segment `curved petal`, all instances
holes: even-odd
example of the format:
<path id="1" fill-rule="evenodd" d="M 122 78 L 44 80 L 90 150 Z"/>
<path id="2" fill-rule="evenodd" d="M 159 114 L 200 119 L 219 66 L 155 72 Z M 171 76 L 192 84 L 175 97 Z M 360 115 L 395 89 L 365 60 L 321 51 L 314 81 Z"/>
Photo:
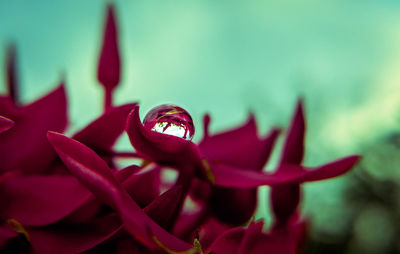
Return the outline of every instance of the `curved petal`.
<path id="1" fill-rule="evenodd" d="M 216 239 L 208 249 L 206 253 L 209 252 L 213 252 L 219 254 L 238 254 L 238 251 L 242 240 L 245 234 L 245 229 L 243 228 L 234 228 L 226 231 Z M 262 253 L 264 252 L 259 252 Z"/>
<path id="2" fill-rule="evenodd" d="M 148 217 L 130 197 L 118 182 L 104 161 L 91 150 L 82 144 L 57 133 L 49 132 L 48 137 L 51 143 L 56 150 L 60 157 L 74 175 L 97 197 L 104 202 L 114 207 L 119 213 L 124 224 L 125 229 L 140 242 L 153 249 L 160 249 L 160 242 L 169 249 L 176 251 L 185 251 L 193 248 L 191 245 L 186 243 L 167 232 Z"/>
<path id="3" fill-rule="evenodd" d="M 0 203 L 2 208 L 0 212 L 1 217 L 6 220 L 12 218 L 16 219 L 24 225 L 29 225 L 34 226 L 45 225 L 56 222 L 66 216 L 87 201 L 91 194 L 87 189 L 78 182 L 73 176 L 61 175 L 50 175 L 48 176 L 18 176 L 8 177 L 2 184 L 2 190 L 0 193 Z"/>
<path id="4" fill-rule="evenodd" d="M 264 223 L 263 221 L 258 221 L 260 222 L 251 222 L 246 230 L 242 240 L 238 249 L 238 254 L 247 254 L 249 249 L 254 245 L 258 235 L 262 234 L 262 231 Z"/>
<path id="5" fill-rule="evenodd" d="M 18 236 L 18 233 L 13 230 L 12 230 L 6 225 L 0 225 L 0 250 L 4 250 L 3 248 L 8 244 L 10 240 Z"/>
<path id="6" fill-rule="evenodd" d="M 122 134 L 125 129 L 125 124 L 129 113 L 136 105 L 136 103 L 132 103 L 116 107 L 111 109 L 105 113 L 82 130 L 75 134 L 73 138 L 83 143 L 94 150 L 98 153 L 108 152 L 118 137 Z"/>
<path id="7" fill-rule="evenodd" d="M 203 222 L 199 230 L 199 239 L 203 248 L 204 249 L 208 249 L 213 242 L 221 235 L 226 231 L 232 228 L 230 227 L 232 226 L 223 223 L 217 219 L 213 217 L 209 217 L 206 221 Z"/>
<path id="8" fill-rule="evenodd" d="M 199 144 L 199 148 L 203 156 L 210 160 L 214 160 L 237 167 L 252 168 L 255 170 L 261 170 L 264 166 L 268 159 L 279 133 L 279 129 L 272 129 L 269 134 L 264 138 L 259 138 L 257 132 L 257 126 L 253 115 L 250 115 L 248 121 L 243 125 L 237 128 L 213 135 L 208 135 L 208 125 L 210 121 L 210 116 L 204 118 L 206 131 L 207 134 Z"/>
<path id="9" fill-rule="evenodd" d="M 331 178 L 336 177 L 345 173 L 355 166 L 361 157 L 357 155 L 353 155 L 330 162 L 314 169 L 305 171 L 304 175 L 296 180 L 302 182 L 308 182 L 322 180 Z"/>
<path id="10" fill-rule="evenodd" d="M 59 131 L 63 131 L 67 123 L 67 111 L 65 90 L 62 84 L 58 88 L 44 97 L 22 108 L 19 117 L 14 119 L 15 123 L 14 127 L 0 136 L 0 164 L 2 170 L 20 169 L 29 173 L 45 171 L 55 157 L 54 151 L 49 144 L 46 138 L 46 134 L 48 130 Z"/>
<path id="11" fill-rule="evenodd" d="M 178 212 L 179 212 L 178 205 L 179 205 L 179 201 L 182 195 L 182 186 L 175 186 L 170 189 L 154 200 L 149 205 L 144 208 L 144 212 L 155 221 L 159 225 L 163 227 L 164 229 L 169 230 L 173 224 Z"/>
<path id="12" fill-rule="evenodd" d="M 246 188 L 255 187 L 263 185 L 272 185 L 289 183 L 298 183 L 321 180 L 335 177 L 345 173 L 355 165 L 360 157 L 356 155 L 343 158 L 313 169 L 303 167 L 299 165 L 281 165 L 274 173 L 258 172 L 241 168 L 237 168 L 219 163 L 211 164 L 210 170 L 215 179 L 215 185 L 226 187 L 233 187 Z"/>
<path id="13" fill-rule="evenodd" d="M 149 204 L 160 195 L 160 170 L 158 167 L 148 171 L 136 174 L 132 174 L 121 184 L 124 188 L 136 203 L 141 207 L 147 206 Z"/>
<path id="14" fill-rule="evenodd" d="M 0 116 L 0 133 L 4 132 L 8 130 L 13 127 L 15 123 L 11 120 L 5 117 Z"/>
<path id="15" fill-rule="evenodd" d="M 30 236 L 32 246 L 35 252 L 35 253 L 48 254 L 58 253 L 62 254 L 79 253 L 83 252 L 94 247 L 108 239 L 114 235 L 122 229 L 121 223 L 115 214 L 112 214 L 96 219 L 86 223 L 57 225 L 47 227 L 33 228 L 26 228 Z"/>
<path id="16" fill-rule="evenodd" d="M 213 175 L 215 179 L 215 185 L 225 187 L 229 187 L 248 188 L 255 187 L 263 185 L 270 185 L 285 182 L 287 177 L 281 176 L 275 177 L 274 174 L 255 171 L 247 169 L 237 168 L 222 164 L 212 164 L 210 168 Z"/>
<path id="17" fill-rule="evenodd" d="M 195 149 L 195 145 L 190 141 L 174 136 L 166 134 L 160 133 L 150 130 L 145 129 L 140 120 L 139 113 L 139 106 L 136 106 L 129 115 L 127 122 L 126 129 L 131 142 L 134 148 L 139 152 L 150 157 L 155 161 L 165 160 L 169 161 L 173 161 L 178 159 L 188 152 L 186 151 Z"/>

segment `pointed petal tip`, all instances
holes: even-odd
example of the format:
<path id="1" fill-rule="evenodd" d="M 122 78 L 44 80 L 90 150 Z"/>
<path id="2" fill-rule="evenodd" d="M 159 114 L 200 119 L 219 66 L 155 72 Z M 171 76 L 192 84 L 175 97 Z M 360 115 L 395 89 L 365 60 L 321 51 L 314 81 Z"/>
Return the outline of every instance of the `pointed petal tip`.
<path id="1" fill-rule="evenodd" d="M 248 121 L 253 120 L 255 120 L 255 113 L 253 111 L 249 111 L 248 116 Z"/>
<path id="2" fill-rule="evenodd" d="M 352 164 L 353 166 L 360 162 L 362 158 L 362 156 L 360 155 L 351 155 L 353 156 L 349 156 L 343 160 L 348 160 L 349 164 Z"/>
<path id="3" fill-rule="evenodd" d="M 107 10 L 107 18 L 114 18 L 115 9 L 115 5 L 111 3 L 109 3 L 106 8 Z"/>
<path id="4" fill-rule="evenodd" d="M 134 121 L 133 119 L 135 119 L 139 118 L 139 122 L 140 121 L 139 112 L 139 106 L 137 103 L 133 108 L 128 115 L 126 123 L 126 130 L 128 130 L 132 125 Z"/>
<path id="5" fill-rule="evenodd" d="M 48 131 L 47 134 L 47 138 L 52 146 L 55 148 L 56 148 L 56 144 L 62 140 L 64 138 L 68 138 L 61 133 L 54 131 Z"/>
<path id="6" fill-rule="evenodd" d="M 4 132 L 12 128 L 15 124 L 16 123 L 12 120 L 8 118 L 0 116 L 0 133 Z"/>
<path id="7" fill-rule="evenodd" d="M 57 136 L 62 136 L 62 134 L 58 132 L 54 131 L 48 131 L 47 134 L 48 139 L 52 139 L 56 137 Z"/>

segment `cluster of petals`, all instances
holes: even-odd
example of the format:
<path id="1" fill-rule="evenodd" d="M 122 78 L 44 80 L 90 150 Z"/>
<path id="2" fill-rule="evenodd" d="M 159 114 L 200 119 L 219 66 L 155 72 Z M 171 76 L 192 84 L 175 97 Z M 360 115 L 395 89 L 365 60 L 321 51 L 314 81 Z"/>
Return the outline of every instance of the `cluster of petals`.
<path id="1" fill-rule="evenodd" d="M 165 253 L 178 254 L 213 253 L 222 254 L 295 253 L 300 249 L 306 233 L 306 222 L 298 212 L 302 183 L 335 177 L 345 173 L 355 165 L 360 156 L 345 157 L 315 168 L 303 166 L 305 123 L 303 101 L 299 101 L 286 134 L 279 164 L 273 172 L 263 171 L 281 131 L 275 128 L 263 137 L 259 137 L 255 118 L 252 114 L 242 126 L 212 135 L 209 130 L 211 119 L 207 114 L 204 118 L 204 135 L 199 143 L 151 130 L 142 124 L 137 103 L 114 106 L 112 100 L 113 92 L 120 82 L 120 57 L 118 47 L 118 35 L 114 7 L 109 5 L 99 61 L 97 78 L 104 89 L 104 113 L 84 128 L 70 137 L 62 134 L 68 126 L 67 99 L 63 82 L 53 91 L 28 105 L 21 105 L 18 100 L 15 61 L 15 51 L 10 52 L 6 70 L 9 95 L 0 96 L 0 253 Z M 274 217 L 274 225 L 265 231 L 263 221 L 254 221 L 253 217 L 257 204 L 257 187 L 266 185 L 271 187 L 270 201 Z M 133 150 L 123 153 L 114 151 L 113 145 L 124 132 L 128 134 Z M 121 169 L 115 159 L 119 156 L 136 158 L 141 162 Z M 162 178 L 164 172 L 174 170 L 178 176 L 174 180 Z"/>

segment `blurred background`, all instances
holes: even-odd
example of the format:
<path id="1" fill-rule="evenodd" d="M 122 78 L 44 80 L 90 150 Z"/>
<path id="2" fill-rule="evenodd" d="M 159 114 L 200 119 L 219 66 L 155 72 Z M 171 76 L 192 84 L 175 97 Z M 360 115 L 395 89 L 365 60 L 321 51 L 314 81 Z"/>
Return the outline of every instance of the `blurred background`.
<path id="1" fill-rule="evenodd" d="M 117 0 L 113 1 L 85 0 L 56 1 L 0 0 L 0 46 L 0 59 L 5 59 L 6 46 L 14 43 L 17 49 L 21 100 L 27 103 L 55 88 L 61 78 L 65 77 L 69 101 L 70 133 L 76 131 L 101 114 L 103 106 L 103 92 L 96 79 L 97 60 L 102 38 L 106 3 L 115 3 L 118 18 L 122 64 L 122 81 L 115 94 L 116 104 L 140 101 L 142 118 L 152 107 L 171 102 L 190 111 L 197 127 L 194 141 L 202 138 L 201 119 L 205 112 L 212 116 L 211 132 L 217 132 L 242 124 L 250 112 L 255 112 L 261 135 L 273 126 L 287 127 L 297 99 L 304 98 L 307 124 L 305 166 L 315 166 L 340 157 L 352 154 L 363 154 L 364 158 L 357 168 L 343 177 L 304 185 L 303 200 L 301 208 L 305 217 L 310 219 L 310 234 L 305 253 L 400 253 L 400 128 L 399 124 L 400 110 L 400 0 L 343 0 L 330 1 L 314 0 L 182 1 Z M 260 203 L 256 216 L 270 222 L 271 218 L 267 200 L 268 187 L 260 189 Z M 276 163 L 280 150 L 279 145 L 267 169 L 272 169 Z M 5 92 L 5 78 L 0 80 L 0 94 Z M 0 61 L 0 76 L 4 78 L 4 61 Z M 118 145 L 126 149 L 131 149 L 123 139 Z"/>

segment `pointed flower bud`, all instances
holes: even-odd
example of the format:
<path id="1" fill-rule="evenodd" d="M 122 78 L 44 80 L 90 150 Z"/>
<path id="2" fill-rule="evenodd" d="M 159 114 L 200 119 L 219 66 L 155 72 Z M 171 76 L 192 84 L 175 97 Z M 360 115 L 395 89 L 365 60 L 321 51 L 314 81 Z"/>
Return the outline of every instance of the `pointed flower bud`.
<path id="1" fill-rule="evenodd" d="M 115 13 L 113 5 L 109 5 L 107 9 L 107 16 L 106 20 L 104 33 L 103 37 L 103 41 L 100 53 L 98 65 L 97 76 L 98 81 L 102 84 L 105 90 L 105 107 L 108 108 L 112 103 L 112 90 L 119 84 L 120 78 L 120 57 L 118 45 L 118 34 L 117 27 L 115 19 Z"/>

